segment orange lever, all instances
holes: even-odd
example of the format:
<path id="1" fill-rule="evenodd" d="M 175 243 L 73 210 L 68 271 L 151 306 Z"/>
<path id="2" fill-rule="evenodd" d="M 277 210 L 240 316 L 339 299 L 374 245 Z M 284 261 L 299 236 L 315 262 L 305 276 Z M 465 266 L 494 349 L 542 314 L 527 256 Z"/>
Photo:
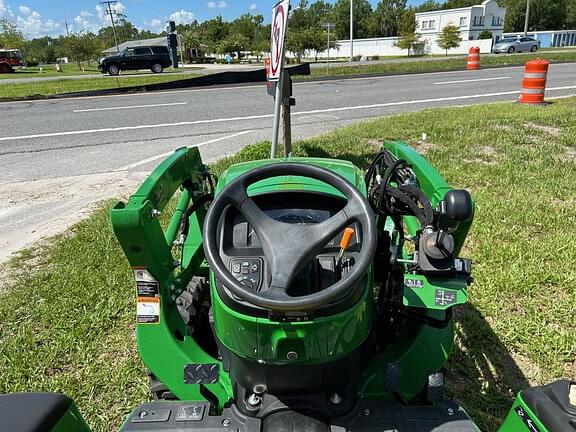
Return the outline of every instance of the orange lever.
<path id="1" fill-rule="evenodd" d="M 340 243 L 340 247 L 342 251 L 343 251 L 347 250 L 351 243 L 353 237 L 355 233 L 355 230 L 351 228 L 346 228 L 344 231 L 343 236 Z"/>

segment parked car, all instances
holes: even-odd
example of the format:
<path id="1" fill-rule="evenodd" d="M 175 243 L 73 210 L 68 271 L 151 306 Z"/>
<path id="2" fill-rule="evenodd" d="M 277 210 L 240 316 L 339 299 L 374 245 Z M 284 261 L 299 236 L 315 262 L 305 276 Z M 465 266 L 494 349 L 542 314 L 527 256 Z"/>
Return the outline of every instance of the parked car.
<path id="1" fill-rule="evenodd" d="M 169 51 L 166 46 L 142 46 L 138 47 L 129 47 L 123 50 L 120 54 L 112 56 L 106 57 L 100 60 L 99 67 L 102 74 L 107 73 L 114 76 L 125 70 L 136 70 L 149 69 L 155 73 L 159 73 L 163 72 L 164 68 L 171 66 L 172 64 Z"/>
<path id="2" fill-rule="evenodd" d="M 493 46 L 493 53 L 505 53 L 526 52 L 528 51 L 533 52 L 539 51 L 541 42 L 533 38 L 529 37 L 522 37 L 520 38 L 507 38 L 503 39 Z"/>

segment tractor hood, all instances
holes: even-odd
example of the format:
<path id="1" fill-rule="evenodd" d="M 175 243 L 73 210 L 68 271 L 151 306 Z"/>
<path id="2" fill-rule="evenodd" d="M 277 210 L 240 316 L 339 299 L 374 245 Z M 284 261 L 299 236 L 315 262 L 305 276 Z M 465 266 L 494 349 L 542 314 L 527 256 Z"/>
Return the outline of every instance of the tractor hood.
<path id="1" fill-rule="evenodd" d="M 317 166 L 331 171 L 343 177 L 358 188 L 365 196 L 366 190 L 363 174 L 352 162 L 342 160 L 319 158 L 304 158 L 292 157 L 290 158 L 280 158 L 272 160 L 268 159 L 248 162 L 232 165 L 229 169 L 224 172 L 219 181 L 216 190 L 216 194 L 237 177 L 253 169 L 268 165 L 287 162 L 309 164 Z M 256 183 L 248 188 L 249 195 L 256 195 L 280 190 L 293 191 L 299 190 L 313 192 L 325 193 L 342 197 L 342 194 L 333 187 L 314 179 L 296 176 L 282 176 L 261 181 Z"/>

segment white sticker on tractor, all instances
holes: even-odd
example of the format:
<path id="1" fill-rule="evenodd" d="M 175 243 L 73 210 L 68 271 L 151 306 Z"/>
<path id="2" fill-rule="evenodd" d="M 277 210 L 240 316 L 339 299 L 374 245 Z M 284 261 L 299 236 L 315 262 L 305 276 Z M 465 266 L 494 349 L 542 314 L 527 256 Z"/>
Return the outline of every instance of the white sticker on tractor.
<path id="1" fill-rule="evenodd" d="M 160 298 L 137 298 L 137 320 L 139 324 L 155 324 L 159 323 L 160 319 Z"/>

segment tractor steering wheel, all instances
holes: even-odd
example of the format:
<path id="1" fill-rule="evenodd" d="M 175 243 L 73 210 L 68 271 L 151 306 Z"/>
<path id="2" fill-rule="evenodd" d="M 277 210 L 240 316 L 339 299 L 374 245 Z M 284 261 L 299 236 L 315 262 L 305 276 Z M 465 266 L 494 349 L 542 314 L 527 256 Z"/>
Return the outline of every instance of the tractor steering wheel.
<path id="1" fill-rule="evenodd" d="M 296 311 L 310 311 L 337 301 L 348 295 L 366 273 L 375 252 L 377 241 L 377 232 L 373 213 L 368 202 L 358 189 L 342 177 L 328 170 L 313 165 L 293 163 L 274 163 L 250 171 L 240 176 L 227 185 L 216 197 L 207 212 L 203 232 L 204 248 L 207 259 L 217 279 L 225 285 L 232 294 L 249 303 L 268 310 L 281 312 Z M 347 198 L 347 203 L 343 209 L 322 223 L 311 225 L 297 225 L 276 221 L 259 208 L 247 192 L 249 186 L 259 181 L 274 177 L 294 175 L 322 181 L 336 188 Z M 229 206 L 233 206 L 243 215 L 259 237 L 264 254 L 269 264 L 271 275 L 271 281 L 267 290 L 257 292 L 243 285 L 232 275 L 223 262 L 219 252 L 218 231 L 219 220 Z M 362 243 L 361 250 L 352 271 L 331 286 L 321 291 L 298 297 L 290 296 L 287 291 L 296 274 L 323 249 L 329 241 L 352 222 L 357 222 L 361 227 Z"/>

